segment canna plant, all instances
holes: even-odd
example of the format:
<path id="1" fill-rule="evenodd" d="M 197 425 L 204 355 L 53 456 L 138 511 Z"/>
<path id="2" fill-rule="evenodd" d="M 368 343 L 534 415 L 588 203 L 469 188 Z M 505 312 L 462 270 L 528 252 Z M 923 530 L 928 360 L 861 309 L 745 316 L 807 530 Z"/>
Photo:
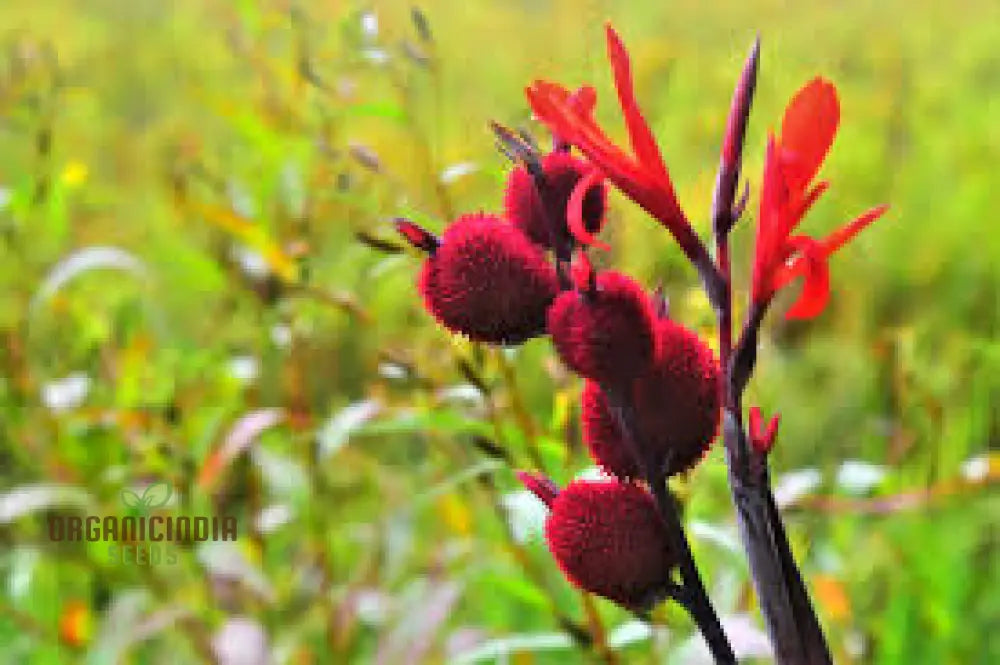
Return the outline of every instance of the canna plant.
<path id="1" fill-rule="evenodd" d="M 792 96 L 776 133 L 767 140 L 746 315 L 735 337 L 729 236 L 744 211 L 748 193 L 736 200 L 744 141 L 758 71 L 759 41 L 755 43 L 737 82 L 724 137 L 712 205 L 712 236 L 709 244 L 698 236 L 680 205 L 661 152 L 635 100 L 627 51 L 611 26 L 606 31 L 609 58 L 631 148 L 616 146 L 593 118 L 597 92 L 587 85 L 574 91 L 549 81 L 535 81 L 526 91 L 531 111 L 552 134 L 552 150 L 542 151 L 528 135 L 493 124 L 499 146 L 515 163 L 508 179 L 502 214 L 473 213 L 457 217 L 439 237 L 404 219 L 396 227 L 409 243 L 427 254 L 416 285 L 428 312 L 447 330 L 487 344 L 514 345 L 547 334 L 564 365 L 584 379 L 581 403 L 582 432 L 590 454 L 607 474 L 601 480 L 577 480 L 562 488 L 538 471 L 519 471 L 520 481 L 550 508 L 544 535 L 556 563 L 571 583 L 641 615 L 668 598 L 682 605 L 696 623 L 718 663 L 736 663 L 736 657 L 700 578 L 667 478 L 695 467 L 721 431 L 737 522 L 778 664 L 828 664 L 832 657 L 791 551 L 770 485 L 768 456 L 777 435 L 778 415 L 765 422 L 759 407 L 750 407 L 745 424 L 742 396 L 754 368 L 758 333 L 776 294 L 801 278 L 801 291 L 785 317 L 801 320 L 819 315 L 830 298 L 829 256 L 884 213 L 885 206 L 874 207 L 819 241 L 795 230 L 829 183 L 815 180 L 839 126 L 839 103 L 834 85 L 817 77 Z M 594 270 L 587 253 L 607 247 L 597 238 L 605 222 L 607 185 L 611 184 L 669 231 L 698 274 L 718 319 L 718 357 L 696 334 L 671 318 L 665 300 L 622 272 Z"/>

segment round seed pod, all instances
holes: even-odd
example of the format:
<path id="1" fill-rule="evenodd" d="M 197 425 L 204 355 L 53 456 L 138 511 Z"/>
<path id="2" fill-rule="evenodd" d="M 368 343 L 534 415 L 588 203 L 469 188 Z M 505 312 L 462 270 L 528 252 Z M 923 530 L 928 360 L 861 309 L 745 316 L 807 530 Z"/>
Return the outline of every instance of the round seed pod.
<path id="1" fill-rule="evenodd" d="M 661 596 L 670 579 L 671 569 L 676 562 L 670 548 L 668 534 L 651 495 L 639 486 L 614 480 L 599 481 L 574 481 L 558 494 L 552 503 L 545 530 L 547 544 L 557 563 L 569 581 L 577 587 L 604 597 L 631 609 L 645 609 Z"/>
<path id="2" fill-rule="evenodd" d="M 559 290 L 557 274 L 541 249 L 531 243 L 521 231 L 494 215 L 476 213 L 461 216 L 445 230 L 438 246 L 424 264 L 418 283 L 418 289 L 429 312 L 446 328 L 474 340 L 496 344 L 513 345 L 545 333 L 546 311 Z"/>
<path id="3" fill-rule="evenodd" d="M 592 458 L 604 471 L 621 479 L 642 479 L 638 464 L 623 438 L 618 420 L 610 411 L 608 401 L 599 384 L 589 380 L 585 382 L 581 400 L 581 417 L 583 440 Z"/>
<path id="4" fill-rule="evenodd" d="M 691 469 L 705 456 L 717 434 L 721 415 L 721 401 L 718 387 L 719 365 L 712 351 L 691 331 L 667 319 L 662 319 L 656 323 L 657 346 L 655 359 L 643 374 L 634 381 L 629 389 L 637 444 L 642 453 L 669 476 Z M 609 472 L 621 478 L 639 477 L 639 470 L 622 435 L 621 424 L 612 413 L 606 395 L 599 387 L 588 382 L 583 393 L 581 416 L 585 442 L 595 461 Z"/>
<path id="5" fill-rule="evenodd" d="M 623 385 L 644 371 L 654 357 L 655 319 L 649 298 L 638 283 L 621 273 L 610 271 L 598 274 L 594 289 L 582 292 L 565 291 L 556 298 L 548 313 L 548 328 L 557 352 L 568 367 L 585 378 L 613 385 Z"/>

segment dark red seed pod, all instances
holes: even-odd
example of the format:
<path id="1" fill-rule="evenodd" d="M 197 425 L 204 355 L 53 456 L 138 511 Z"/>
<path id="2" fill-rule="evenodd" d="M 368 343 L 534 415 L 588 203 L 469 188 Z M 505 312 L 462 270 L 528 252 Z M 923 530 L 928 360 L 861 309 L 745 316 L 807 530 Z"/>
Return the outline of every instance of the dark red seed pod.
<path id="1" fill-rule="evenodd" d="M 556 298 L 548 314 L 548 328 L 557 351 L 566 365 L 583 377 L 614 385 L 623 385 L 641 373 L 652 361 L 654 353 L 654 316 L 649 298 L 640 285 L 630 278 L 620 273 L 609 271 L 597 276 L 595 289 L 585 292 L 565 291 Z"/>
<path id="2" fill-rule="evenodd" d="M 633 404 L 639 424 L 639 438 L 649 447 L 652 459 L 664 463 L 668 476 L 690 469 L 703 458 L 717 434 L 721 415 L 721 401 L 719 387 L 719 364 L 712 350 L 692 331 L 668 319 L 657 321 L 657 345 L 655 362 L 633 385 Z"/>
<path id="3" fill-rule="evenodd" d="M 522 165 L 515 167 L 509 175 L 504 198 L 504 206 L 508 220 L 523 231 L 534 242 L 547 248 L 562 252 L 568 250 L 572 244 L 566 217 L 567 204 L 575 186 L 589 167 L 581 160 L 575 158 L 566 151 L 555 151 L 543 157 L 541 161 L 542 172 L 541 195 L 538 180 Z M 583 200 L 583 220 L 585 229 L 592 234 L 598 232 L 603 224 L 607 195 L 604 185 L 596 185 L 587 191 Z"/>
<path id="4" fill-rule="evenodd" d="M 657 353 L 654 362 L 633 384 L 630 391 L 635 422 L 637 443 L 641 451 L 653 464 L 661 464 L 668 476 L 689 470 L 703 458 L 717 434 L 721 415 L 721 402 L 718 388 L 719 365 L 711 350 L 691 331 L 667 319 L 657 321 Z M 584 389 L 581 415 L 585 442 L 595 461 L 609 472 L 623 478 L 633 478 L 639 476 L 639 470 L 623 437 L 620 422 L 612 413 L 606 395 L 595 385 L 588 382 Z"/>
<path id="5" fill-rule="evenodd" d="M 584 385 L 581 402 L 581 415 L 583 439 L 594 461 L 605 471 L 622 479 L 642 478 L 637 461 L 622 437 L 618 421 L 609 410 L 608 402 L 599 384 L 589 380 Z"/>
<path id="6" fill-rule="evenodd" d="M 559 290 L 557 274 L 541 249 L 531 243 L 523 233 L 497 216 L 483 213 L 462 215 L 444 231 L 438 246 L 424 264 L 417 286 L 430 313 L 446 328 L 474 340 L 498 344 L 517 344 L 545 332 L 546 311 Z"/>
<path id="7" fill-rule="evenodd" d="M 651 495 L 639 486 L 614 480 L 599 481 L 574 481 L 558 494 L 552 504 L 545 530 L 547 543 L 557 563 L 569 581 L 577 587 L 602 596 L 631 609 L 645 609 L 660 596 L 670 581 L 670 571 L 676 561 L 670 550 L 668 534 Z"/>

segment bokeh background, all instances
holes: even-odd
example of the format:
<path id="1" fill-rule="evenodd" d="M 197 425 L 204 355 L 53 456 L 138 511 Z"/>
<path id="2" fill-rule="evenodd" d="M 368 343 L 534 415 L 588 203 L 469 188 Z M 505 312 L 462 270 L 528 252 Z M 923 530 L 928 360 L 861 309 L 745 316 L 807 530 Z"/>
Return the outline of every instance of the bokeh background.
<path id="1" fill-rule="evenodd" d="M 695 663 L 700 642 L 682 613 L 665 606 L 651 626 L 567 586 L 537 535 L 543 512 L 517 485 L 511 469 L 544 467 L 560 484 L 588 469 L 577 426 L 579 382 L 561 369 L 545 339 L 505 352 L 471 346 L 436 329 L 413 293 L 419 258 L 395 238 L 390 220 L 403 214 L 437 231 L 460 211 L 499 210 L 507 162 L 493 147 L 488 119 L 545 133 L 528 116 L 522 88 L 535 77 L 597 86 L 600 117 L 623 139 L 603 49 L 602 22 L 612 19 L 633 53 L 638 91 L 690 216 L 705 230 L 721 132 L 735 76 L 757 30 L 763 39 L 760 82 L 748 142 L 746 175 L 757 188 L 766 134 L 799 84 L 821 72 L 842 91 L 843 127 L 823 173 L 833 185 L 806 223 L 819 235 L 871 205 L 889 201 L 892 211 L 833 259 L 834 298 L 824 315 L 807 324 L 769 320 L 749 401 L 784 417 L 773 466 L 791 537 L 839 663 L 1000 663 L 1000 455 L 1000 238 L 996 220 L 1000 132 L 1000 5 L 993 2 L 692 2 L 527 1 L 326 2 L 187 0 L 9 0 L 0 5 L 0 537 L 0 661 L 7 663 Z M 163 514 L 234 514 L 241 521 L 239 542 L 182 546 L 174 566 L 109 562 L 105 544 L 52 544 L 45 528 L 48 515 L 125 515 L 120 493 L 165 481 L 174 493 Z M 761 629 L 733 518 L 720 450 L 679 483 L 698 563 L 740 649 L 761 655 Z M 601 264 L 623 268 L 650 285 L 662 282 L 677 318 L 711 336 L 712 314 L 669 235 L 615 194 Z M 737 274 L 745 275 L 753 214 L 737 232 Z"/>

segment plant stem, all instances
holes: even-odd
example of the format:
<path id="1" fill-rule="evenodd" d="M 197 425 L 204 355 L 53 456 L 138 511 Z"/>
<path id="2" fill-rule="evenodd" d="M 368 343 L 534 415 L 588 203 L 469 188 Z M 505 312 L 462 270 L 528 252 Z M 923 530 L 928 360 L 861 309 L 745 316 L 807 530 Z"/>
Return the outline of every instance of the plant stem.
<path id="1" fill-rule="evenodd" d="M 649 487 L 668 536 L 671 555 L 677 558 L 681 584 L 665 590 L 667 596 L 672 597 L 683 605 L 702 634 L 717 664 L 722 665 L 737 665 L 734 653 L 701 579 L 690 548 L 676 502 L 668 490 L 664 470 L 668 466 L 655 463 L 642 451 L 648 449 L 639 442 L 633 405 L 621 391 L 610 386 L 601 386 L 612 411 L 617 419 L 626 445 L 639 467 Z"/>
<path id="2" fill-rule="evenodd" d="M 699 574 L 677 509 L 677 504 L 666 488 L 665 478 L 651 478 L 650 486 L 671 541 L 671 548 L 679 560 L 679 570 L 682 583 L 681 590 L 683 595 L 678 599 L 685 607 L 702 634 L 716 662 L 723 665 L 736 665 L 737 660 L 719 619 L 709 598 Z"/>
<path id="3" fill-rule="evenodd" d="M 830 665 L 832 661 L 821 628 L 789 546 L 780 514 L 771 491 L 766 457 L 751 450 L 742 421 L 742 392 L 752 372 L 755 359 L 757 336 L 767 304 L 753 303 L 734 351 L 732 341 L 732 296 L 728 236 L 737 218 L 734 207 L 745 133 L 755 85 L 759 53 L 759 38 L 755 43 L 734 92 L 714 195 L 712 211 L 717 270 L 724 288 L 717 294 L 708 291 L 718 319 L 720 359 L 722 370 L 720 390 L 723 398 L 723 432 L 730 484 L 739 530 L 762 611 L 778 665 Z"/>

